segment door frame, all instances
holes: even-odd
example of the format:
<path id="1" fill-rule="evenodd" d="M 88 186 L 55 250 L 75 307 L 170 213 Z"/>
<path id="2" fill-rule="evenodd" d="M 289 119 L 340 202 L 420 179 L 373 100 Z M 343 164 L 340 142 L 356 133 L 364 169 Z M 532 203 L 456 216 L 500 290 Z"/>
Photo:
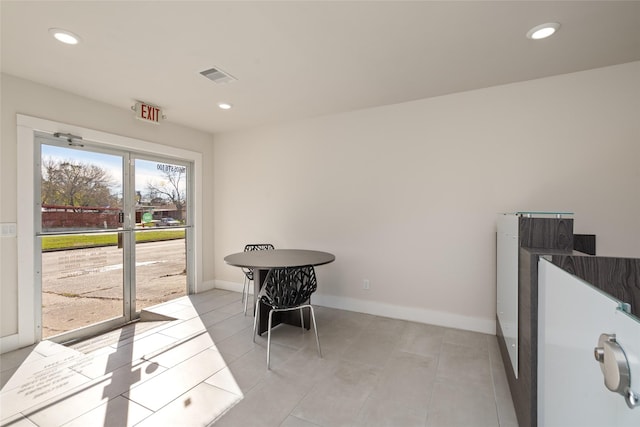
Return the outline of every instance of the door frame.
<path id="1" fill-rule="evenodd" d="M 36 167 L 35 138 L 37 131 L 53 134 L 57 132 L 72 134 L 113 149 L 136 152 L 141 155 L 158 156 L 178 159 L 192 163 L 191 205 L 192 227 L 187 237 L 193 242 L 192 253 L 187 253 L 191 266 L 187 294 L 197 293 L 202 281 L 202 235 L 200 231 L 203 223 L 202 212 L 202 202 L 197 195 L 202 194 L 202 157 L 201 153 L 138 139 L 113 134 L 77 126 L 29 116 L 17 114 L 17 163 L 19 164 L 17 180 L 17 216 L 20 220 L 17 225 L 18 283 L 18 334 L 11 340 L 18 348 L 38 342 L 41 338 L 41 295 L 40 278 L 41 270 L 38 241 L 35 231 L 35 215 L 34 202 L 39 195 L 35 194 Z"/>

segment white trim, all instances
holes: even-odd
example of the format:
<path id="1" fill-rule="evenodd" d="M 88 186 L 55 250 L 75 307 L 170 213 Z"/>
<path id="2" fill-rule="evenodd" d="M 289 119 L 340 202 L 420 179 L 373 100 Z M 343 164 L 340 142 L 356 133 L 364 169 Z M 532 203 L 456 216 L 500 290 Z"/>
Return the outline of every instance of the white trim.
<path id="1" fill-rule="evenodd" d="M 237 292 L 243 292 L 243 283 L 226 281 L 220 280 L 215 280 L 213 281 L 215 289 L 220 289 L 232 291 Z M 253 284 L 251 281 L 251 285 L 248 293 L 253 294 Z"/>
<path id="2" fill-rule="evenodd" d="M 18 116 L 17 139 L 18 143 L 17 154 L 17 164 L 21 166 L 17 168 L 17 181 L 18 185 L 17 198 L 17 250 L 18 268 L 17 272 L 18 288 L 18 335 L 17 348 L 36 343 L 36 323 L 35 276 L 40 273 L 36 271 L 35 262 L 34 203 L 35 198 L 34 173 L 35 168 L 34 161 L 34 129 L 20 121 Z"/>
<path id="3" fill-rule="evenodd" d="M 212 280 L 208 280 L 202 282 L 200 287 L 198 293 L 205 292 L 216 288 L 216 284 L 215 286 L 216 281 Z"/>
<path id="4" fill-rule="evenodd" d="M 495 320 L 491 320 L 455 314 L 412 307 L 408 307 L 351 298 L 328 295 L 316 294 L 311 298 L 314 305 L 339 309 L 416 322 L 453 328 L 495 335 L 496 331 L 496 324 Z"/>
<path id="5" fill-rule="evenodd" d="M 19 334 L 7 335 L 9 336 L 0 337 L 0 354 L 14 350 L 20 348 L 19 341 Z"/>
<path id="6" fill-rule="evenodd" d="M 495 335 L 496 331 L 496 321 L 492 320 L 418 308 L 401 306 L 351 298 L 314 293 L 312 300 L 313 305 L 369 314 L 396 319 L 441 326 Z M 243 283 L 218 280 L 214 280 L 215 288 L 238 292 L 242 292 Z M 249 286 L 252 294 L 253 287 Z"/>
<path id="7" fill-rule="evenodd" d="M 17 136 L 18 186 L 17 214 L 18 290 L 18 341 L 2 339 L 2 351 L 5 352 L 5 341 L 7 347 L 6 351 L 36 343 L 35 322 L 37 308 L 34 304 L 35 296 L 34 286 L 35 280 L 35 249 L 35 224 L 33 203 L 35 187 L 34 142 L 35 132 L 40 131 L 48 133 L 63 132 L 80 136 L 89 141 L 94 141 L 113 148 L 158 156 L 172 157 L 193 162 L 193 195 L 202 194 L 203 186 L 202 174 L 203 168 L 201 153 L 161 144 L 99 131 L 25 115 L 17 114 Z M 202 201 L 197 197 L 192 197 L 192 204 L 194 228 L 197 232 L 193 234 L 194 245 L 193 270 L 194 293 L 201 292 L 204 288 L 200 282 L 203 276 L 202 257 L 202 226 L 203 222 Z"/>

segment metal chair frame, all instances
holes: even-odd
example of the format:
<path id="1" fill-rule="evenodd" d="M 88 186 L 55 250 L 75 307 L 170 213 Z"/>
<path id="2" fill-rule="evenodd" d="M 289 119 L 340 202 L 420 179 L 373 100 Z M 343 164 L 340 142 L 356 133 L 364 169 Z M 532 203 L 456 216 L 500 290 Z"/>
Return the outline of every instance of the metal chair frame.
<path id="1" fill-rule="evenodd" d="M 318 334 L 316 319 L 313 307 L 310 303 L 310 296 L 315 290 L 311 291 L 306 299 L 309 300 L 309 303 L 299 304 L 289 307 L 277 307 L 267 301 L 265 297 L 265 292 L 268 282 L 275 270 L 290 270 L 310 268 L 315 282 L 315 273 L 312 266 L 306 266 L 304 267 L 294 267 L 276 268 L 270 270 L 265 281 L 265 285 L 258 296 L 256 300 L 254 316 L 253 337 L 253 342 L 255 342 L 260 303 L 262 302 L 270 307 L 268 319 L 267 340 L 267 367 L 270 371 L 270 351 L 271 341 L 272 317 L 274 312 L 283 312 L 296 310 L 300 310 L 301 325 L 303 333 L 305 332 L 304 322 L 303 309 L 309 308 L 313 325 L 318 352 L 322 359 L 322 354 Z M 280 284 L 284 288 L 291 289 L 291 283 Z"/>
<path id="2" fill-rule="evenodd" d="M 244 278 L 242 298 L 241 302 L 244 304 L 244 314 L 246 315 L 247 311 L 249 294 L 249 283 L 254 280 L 254 273 L 253 269 L 247 268 L 241 268 L 244 274 Z M 272 250 L 276 248 L 271 244 L 246 244 L 244 250 L 244 252 L 259 250 Z"/>

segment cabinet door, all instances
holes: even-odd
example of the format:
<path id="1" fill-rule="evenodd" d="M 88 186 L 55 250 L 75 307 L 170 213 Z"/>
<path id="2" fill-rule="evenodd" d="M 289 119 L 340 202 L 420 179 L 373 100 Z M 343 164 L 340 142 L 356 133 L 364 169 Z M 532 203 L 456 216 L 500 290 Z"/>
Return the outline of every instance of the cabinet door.
<path id="1" fill-rule="evenodd" d="M 640 393 L 640 320 L 620 309 L 620 303 L 587 283 L 541 258 L 539 265 L 538 417 L 539 425 L 550 427 L 557 426 L 607 426 L 611 427 L 640 426 L 640 407 L 630 408 L 623 396 L 606 388 L 601 364 L 594 358 L 594 349 L 598 347 L 601 334 L 613 335 L 626 354 L 631 387 L 636 393 Z"/>
<path id="2" fill-rule="evenodd" d="M 518 256 L 519 252 L 518 221 L 518 216 L 505 214 L 498 217 L 497 226 L 497 318 L 504 337 L 514 375 L 518 378 Z"/>

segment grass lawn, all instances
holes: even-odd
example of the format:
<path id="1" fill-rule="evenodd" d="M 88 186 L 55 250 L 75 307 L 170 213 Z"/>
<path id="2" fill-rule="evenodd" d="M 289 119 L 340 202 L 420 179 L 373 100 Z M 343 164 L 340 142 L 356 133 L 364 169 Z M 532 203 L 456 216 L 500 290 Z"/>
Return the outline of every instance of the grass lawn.
<path id="1" fill-rule="evenodd" d="M 42 251 L 48 251 L 81 248 L 103 246 L 114 246 L 118 244 L 118 233 L 106 233 L 102 234 L 80 234 L 68 235 L 42 236 Z M 137 229 L 135 234 L 137 243 L 178 239 L 183 239 L 185 236 L 185 229 L 175 230 L 165 230 L 142 231 Z"/>

